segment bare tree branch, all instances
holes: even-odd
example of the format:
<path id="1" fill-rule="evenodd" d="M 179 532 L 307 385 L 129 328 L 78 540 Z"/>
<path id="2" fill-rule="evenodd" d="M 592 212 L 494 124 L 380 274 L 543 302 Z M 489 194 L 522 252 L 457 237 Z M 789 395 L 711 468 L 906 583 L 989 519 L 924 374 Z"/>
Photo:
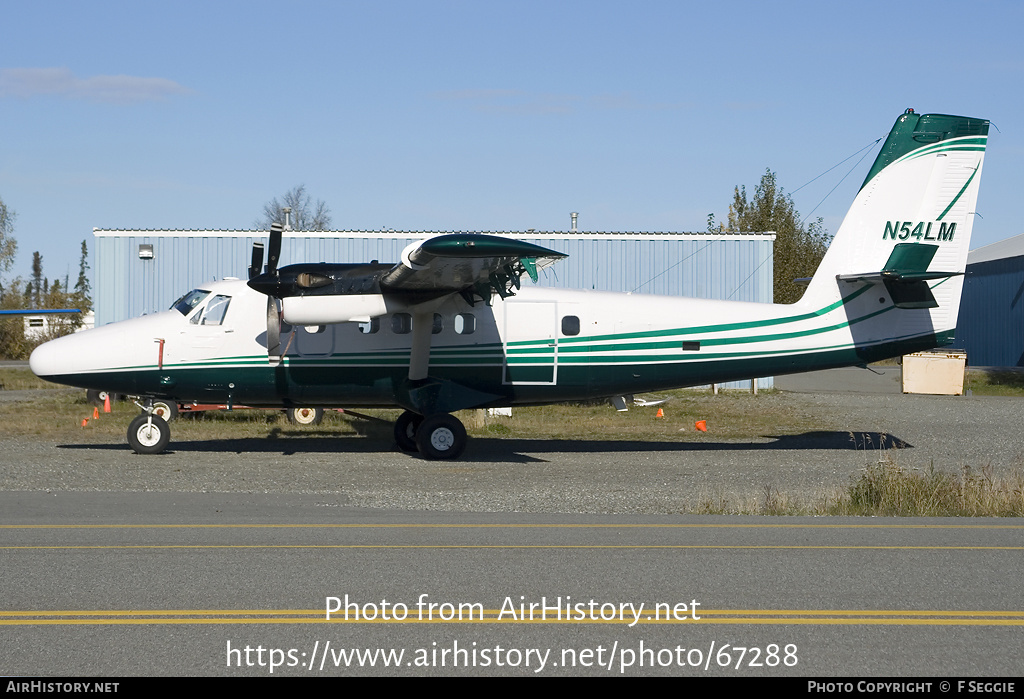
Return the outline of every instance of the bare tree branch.
<path id="1" fill-rule="evenodd" d="M 276 197 L 264 205 L 262 217 L 256 220 L 254 226 L 259 230 L 268 230 L 273 223 L 285 224 L 284 208 L 290 208 L 290 226 L 292 230 L 307 230 L 318 231 L 329 230 L 332 222 L 329 208 L 323 200 L 317 200 L 314 205 L 303 184 L 297 186 L 285 193 L 280 202 Z"/>

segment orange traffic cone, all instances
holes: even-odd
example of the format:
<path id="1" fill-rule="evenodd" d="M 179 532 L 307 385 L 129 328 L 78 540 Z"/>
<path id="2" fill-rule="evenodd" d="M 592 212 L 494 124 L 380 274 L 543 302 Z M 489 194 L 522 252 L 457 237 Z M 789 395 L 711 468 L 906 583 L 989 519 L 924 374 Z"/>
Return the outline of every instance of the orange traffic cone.
<path id="1" fill-rule="evenodd" d="M 111 413 L 110 397 L 109 393 L 106 393 L 104 400 L 104 413 Z"/>
<path id="2" fill-rule="evenodd" d="M 655 418 L 665 418 L 664 413 L 662 408 L 658 408 Z"/>
<path id="3" fill-rule="evenodd" d="M 99 415 L 98 407 L 94 407 L 93 415 L 93 419 L 98 419 Z"/>
<path id="4" fill-rule="evenodd" d="M 87 426 L 88 420 L 88 418 L 86 418 L 82 420 L 81 425 L 83 428 Z"/>
<path id="5" fill-rule="evenodd" d="M 695 427 L 698 431 L 707 432 L 706 420 L 700 420 L 695 423 Z"/>

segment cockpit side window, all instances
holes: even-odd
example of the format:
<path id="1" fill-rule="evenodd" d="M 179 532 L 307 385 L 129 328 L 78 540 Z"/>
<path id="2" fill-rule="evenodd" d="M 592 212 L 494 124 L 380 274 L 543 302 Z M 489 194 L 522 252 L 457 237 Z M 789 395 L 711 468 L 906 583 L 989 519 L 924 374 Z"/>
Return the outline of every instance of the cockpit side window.
<path id="1" fill-rule="evenodd" d="M 186 316 L 208 296 L 211 292 L 204 290 L 196 289 L 187 293 L 174 302 L 171 308 L 178 311 Z"/>
<path id="2" fill-rule="evenodd" d="M 231 300 L 231 296 L 221 295 L 216 295 L 210 300 L 205 309 L 201 323 L 203 325 L 222 325 L 229 305 Z"/>

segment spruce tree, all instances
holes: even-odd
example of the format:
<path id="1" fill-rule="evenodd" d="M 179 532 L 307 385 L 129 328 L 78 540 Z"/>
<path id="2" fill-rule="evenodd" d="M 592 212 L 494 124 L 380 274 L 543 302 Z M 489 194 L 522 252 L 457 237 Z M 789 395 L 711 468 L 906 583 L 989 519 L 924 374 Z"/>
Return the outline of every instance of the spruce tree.
<path id="1" fill-rule="evenodd" d="M 735 187 L 734 198 L 729 210 L 727 230 L 731 232 L 775 232 L 773 263 L 774 267 L 773 293 L 774 303 L 792 303 L 800 299 L 806 286 L 793 280 L 813 276 L 828 246 L 831 237 L 822 225 L 822 219 L 818 218 L 808 226 L 804 226 L 792 200 L 777 183 L 776 174 L 768 168 L 755 189 L 753 198 L 748 201 L 745 187 Z"/>

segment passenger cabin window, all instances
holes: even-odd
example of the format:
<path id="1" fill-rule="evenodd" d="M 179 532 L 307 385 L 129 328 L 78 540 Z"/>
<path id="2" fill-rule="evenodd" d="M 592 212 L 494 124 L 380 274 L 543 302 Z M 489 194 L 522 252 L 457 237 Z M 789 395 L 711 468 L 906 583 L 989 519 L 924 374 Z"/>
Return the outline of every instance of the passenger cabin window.
<path id="1" fill-rule="evenodd" d="M 201 323 L 203 325 L 214 325 L 218 326 L 223 323 L 227 310 L 231 300 L 231 296 L 217 295 L 210 300 L 205 309 Z"/>
<path id="2" fill-rule="evenodd" d="M 199 289 L 188 292 L 172 304 L 172 309 L 177 310 L 181 313 L 186 316 L 208 296 L 211 292 Z"/>
<path id="3" fill-rule="evenodd" d="M 561 328 L 563 335 L 570 336 L 575 336 L 580 334 L 580 321 L 578 317 L 570 315 L 562 317 Z"/>
<path id="4" fill-rule="evenodd" d="M 378 332 L 380 328 L 380 318 L 373 318 L 367 322 L 359 322 L 357 326 L 360 332 L 364 334 L 372 334 Z"/>
<path id="5" fill-rule="evenodd" d="M 433 314 L 432 327 L 432 334 L 438 334 L 442 332 L 443 328 L 443 317 L 439 314 Z"/>
<path id="6" fill-rule="evenodd" d="M 476 328 L 476 324 L 475 315 L 468 313 L 457 314 L 454 319 L 454 329 L 457 334 L 466 335 L 472 334 Z"/>
<path id="7" fill-rule="evenodd" d="M 395 313 L 392 318 L 391 326 L 393 334 L 407 334 L 411 332 L 411 315 L 406 313 Z"/>

